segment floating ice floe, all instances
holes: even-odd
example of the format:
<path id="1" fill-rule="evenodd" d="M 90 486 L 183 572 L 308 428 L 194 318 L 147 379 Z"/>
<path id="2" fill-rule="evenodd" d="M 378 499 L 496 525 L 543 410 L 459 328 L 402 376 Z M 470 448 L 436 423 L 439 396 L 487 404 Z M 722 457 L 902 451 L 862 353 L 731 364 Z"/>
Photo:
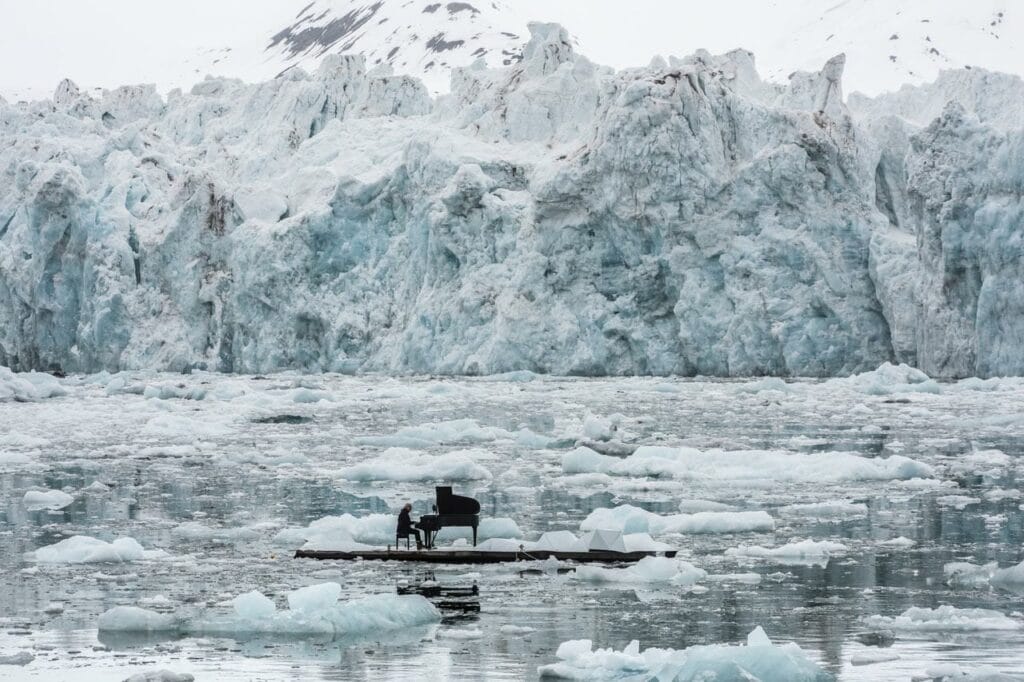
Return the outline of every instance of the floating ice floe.
<path id="1" fill-rule="evenodd" d="M 205 541 L 240 542 L 257 540 L 270 530 L 277 528 L 277 524 L 268 522 L 238 527 L 216 527 L 206 525 L 200 522 L 192 521 L 182 523 L 172 529 L 172 534 L 177 537 L 194 541 Z"/>
<path id="2" fill-rule="evenodd" d="M 902 549 L 909 548 L 917 545 L 915 540 L 901 536 L 899 537 L 885 540 L 878 543 L 880 547 Z"/>
<path id="3" fill-rule="evenodd" d="M 804 541 L 792 541 L 785 545 L 773 547 L 752 546 L 744 545 L 726 550 L 726 556 L 749 558 L 760 558 L 772 560 L 781 563 L 801 563 L 824 564 L 835 554 L 845 552 L 848 548 L 840 543 L 829 541 L 802 540 Z"/>
<path id="4" fill-rule="evenodd" d="M 66 391 L 58 379 L 48 374 L 35 372 L 15 373 L 6 367 L 0 365 L 0 403 L 7 402 L 31 402 L 66 395 Z"/>
<path id="5" fill-rule="evenodd" d="M 378 457 L 352 466 L 341 468 L 337 473 L 338 478 L 358 482 L 389 481 L 407 482 L 438 481 L 490 480 L 492 476 L 491 472 L 476 461 L 476 457 L 484 453 L 477 451 L 456 451 L 435 456 L 420 453 L 404 448 L 392 448 L 387 450 Z"/>
<path id="6" fill-rule="evenodd" d="M 736 393 L 750 393 L 754 394 L 767 392 L 788 393 L 792 391 L 791 385 L 786 383 L 783 379 L 776 377 L 766 377 L 756 381 L 735 384 L 731 386 L 732 391 Z"/>
<path id="7" fill-rule="evenodd" d="M 120 606 L 109 609 L 100 615 L 97 624 L 99 631 L 130 632 L 171 632 L 179 630 L 179 622 L 174 616 L 133 606 Z"/>
<path id="8" fill-rule="evenodd" d="M 191 400 L 205 400 L 207 393 L 205 386 L 189 386 L 185 384 L 170 382 L 162 382 L 158 383 L 146 385 L 142 392 L 143 398 L 150 399 L 168 400 L 172 399 Z"/>
<path id="9" fill-rule="evenodd" d="M 927 667 L 922 674 L 915 675 L 910 679 L 914 681 L 943 682 L 1024 682 L 1024 677 L 1005 674 L 991 666 L 982 666 L 975 668 L 965 668 L 955 663 L 937 663 Z"/>
<path id="10" fill-rule="evenodd" d="M 577 567 L 574 578 L 579 581 L 603 583 L 650 583 L 669 584 L 681 586 L 692 586 L 707 576 L 707 572 L 690 563 L 679 559 L 662 557 L 645 557 L 636 563 L 624 568 L 606 568 L 597 566 L 583 565 Z"/>
<path id="11" fill-rule="evenodd" d="M 58 510 L 68 506 L 74 501 L 74 497 L 60 490 L 47 490 L 43 491 L 33 490 L 25 493 L 23 500 L 26 509 L 32 511 L 45 509 L 54 510 Z"/>
<path id="12" fill-rule="evenodd" d="M 125 679 L 124 682 L 194 682 L 194 676 L 186 673 L 176 673 L 172 671 L 164 670 L 155 670 L 135 674 Z"/>
<path id="13" fill-rule="evenodd" d="M 34 458 L 27 453 L 21 452 L 9 452 L 0 450 L 0 469 L 21 467 L 35 463 Z"/>
<path id="14" fill-rule="evenodd" d="M 869 395 L 886 395 L 904 393 L 931 393 L 936 394 L 941 392 L 939 384 L 921 371 L 905 364 L 894 365 L 887 362 L 881 365 L 878 369 L 849 377 L 829 380 L 826 384 L 845 386 Z"/>
<path id="15" fill-rule="evenodd" d="M 984 492 L 983 495 L 984 499 L 994 502 L 997 502 L 1005 500 L 1016 500 L 1021 499 L 1022 495 L 1021 491 L 1017 489 L 1008 489 L 996 488 Z"/>
<path id="16" fill-rule="evenodd" d="M 52 615 L 63 613 L 64 609 L 64 604 L 61 602 L 50 602 L 43 608 L 43 613 L 47 614 Z"/>
<path id="17" fill-rule="evenodd" d="M 898 616 L 888 617 L 878 615 L 867 617 L 864 622 L 870 628 L 904 631 L 937 632 L 966 632 L 1000 630 L 1017 630 L 1024 627 L 1024 623 L 994 610 L 970 608 L 960 609 L 947 604 L 934 609 L 915 607 L 911 607 Z"/>
<path id="18" fill-rule="evenodd" d="M 461 419 L 401 428 L 392 435 L 356 437 L 353 441 L 358 444 L 402 448 L 425 448 L 442 445 L 485 443 L 500 440 L 511 440 L 530 447 L 542 448 L 546 446 L 550 439 L 526 429 L 513 432 L 498 427 L 482 426 L 474 419 Z"/>
<path id="19" fill-rule="evenodd" d="M 851 502 L 847 500 L 831 500 L 817 503 L 801 503 L 788 505 L 778 508 L 778 512 L 786 515 L 803 516 L 817 518 L 839 518 L 855 516 L 865 516 L 869 510 L 865 504 Z"/>
<path id="20" fill-rule="evenodd" d="M 1024 588 L 1024 561 L 1016 565 L 1006 568 L 999 568 L 997 563 L 993 562 L 983 565 L 978 565 L 967 562 L 952 562 L 944 565 L 944 572 L 946 583 L 952 587 L 959 587 L 978 588 L 990 586 L 1010 588 Z"/>
<path id="21" fill-rule="evenodd" d="M 700 680 L 711 680 L 755 682 L 822 682 L 833 679 L 805 655 L 799 646 L 793 643 L 774 645 L 761 628 L 757 628 L 748 636 L 746 645 L 720 645 L 696 646 L 681 650 L 651 648 L 642 651 L 635 640 L 621 651 L 610 649 L 593 650 L 592 640 L 574 640 L 562 643 L 556 653 L 559 662 L 538 667 L 540 677 L 580 680 L 613 680 L 617 679 L 648 680 L 654 679 L 678 682 L 696 682 Z"/>
<path id="22" fill-rule="evenodd" d="M 527 635 L 536 631 L 534 627 L 526 626 L 512 625 L 510 624 L 501 626 L 500 631 L 502 634 L 515 635 Z"/>
<path id="23" fill-rule="evenodd" d="M 581 428 L 581 436 L 585 439 L 593 441 L 610 441 L 617 435 L 620 425 L 624 419 L 624 415 L 616 414 L 606 418 L 598 416 L 588 412 L 584 417 Z"/>
<path id="24" fill-rule="evenodd" d="M 587 474 L 598 473 L 617 476 L 670 478 L 761 485 L 779 482 L 835 483 L 858 481 L 892 480 L 934 477 L 931 466 L 897 454 L 886 458 L 867 458 L 844 452 L 798 453 L 779 451 L 753 451 L 699 450 L 685 447 L 643 446 L 626 458 L 602 455 L 587 447 L 577 448 L 563 455 L 562 468 L 564 474 Z"/>
<path id="25" fill-rule="evenodd" d="M 379 594 L 344 602 L 337 601 L 342 588 L 336 583 L 326 583 L 298 589 L 287 594 L 288 609 L 279 610 L 271 600 L 258 593 L 241 594 L 232 601 L 233 614 L 225 616 L 209 616 L 190 618 L 175 614 L 163 614 L 136 607 L 122 606 L 111 609 L 100 616 L 98 626 L 101 631 L 134 632 L 159 632 L 201 635 L 233 636 L 254 634 L 292 636 L 313 635 L 348 636 L 383 630 L 397 629 L 432 623 L 440 621 L 440 614 L 430 602 L 418 595 Z"/>
<path id="26" fill-rule="evenodd" d="M 639 552 L 660 552 L 673 549 L 671 545 L 654 540 L 648 533 L 637 533 L 623 534 L 616 530 L 602 529 L 603 532 L 596 531 L 586 532 L 579 536 L 569 531 L 548 531 L 535 541 L 527 541 L 499 538 L 488 539 L 478 544 L 476 551 L 512 552 L 523 551 L 582 552 L 598 549 L 608 549 L 612 551 Z"/>
<path id="27" fill-rule="evenodd" d="M 0 665 L 24 666 L 27 665 L 35 660 L 35 656 L 29 652 L 24 651 L 13 654 L 0 656 Z"/>
<path id="28" fill-rule="evenodd" d="M 850 661 L 852 666 L 864 666 L 900 660 L 900 656 L 894 652 L 888 651 L 881 650 L 877 651 L 870 651 L 854 654 Z"/>
<path id="29" fill-rule="evenodd" d="M 969 506 L 975 505 L 981 502 L 981 498 L 961 495 L 948 495 L 935 498 L 936 503 L 943 506 L 950 506 L 958 510 L 962 510 Z"/>
<path id="30" fill-rule="evenodd" d="M 461 640 L 470 640 L 481 639 L 484 633 L 479 629 L 470 628 L 464 629 L 452 628 L 442 630 L 438 632 L 437 636 L 441 638 Z"/>
<path id="31" fill-rule="evenodd" d="M 736 506 L 715 501 L 696 499 L 685 499 L 680 501 L 677 508 L 681 513 L 688 514 L 712 511 L 716 512 L 729 511 L 738 511 Z"/>
<path id="32" fill-rule="evenodd" d="M 619 530 L 625 533 L 651 533 L 655 535 L 670 533 L 693 534 L 773 531 L 775 526 L 773 518 L 765 511 L 710 512 L 699 512 L 692 514 L 679 514 L 663 516 L 631 505 L 621 505 L 613 508 L 601 508 L 593 511 L 581 522 L 580 527 L 583 531 L 603 529 Z"/>
<path id="33" fill-rule="evenodd" d="M 141 430 L 143 435 L 164 438 L 171 438 L 192 441 L 203 438 L 214 438 L 231 434 L 233 429 L 226 419 L 207 417 L 199 419 L 192 415 L 187 416 L 172 414 L 162 414 L 150 418 Z"/>
<path id="34" fill-rule="evenodd" d="M 109 542 L 86 536 L 74 536 L 53 544 L 37 549 L 33 554 L 36 561 L 43 563 L 59 564 L 110 563 L 128 562 L 146 559 L 160 559 L 167 558 L 168 554 L 161 550 L 146 550 L 134 538 L 126 537 Z"/>

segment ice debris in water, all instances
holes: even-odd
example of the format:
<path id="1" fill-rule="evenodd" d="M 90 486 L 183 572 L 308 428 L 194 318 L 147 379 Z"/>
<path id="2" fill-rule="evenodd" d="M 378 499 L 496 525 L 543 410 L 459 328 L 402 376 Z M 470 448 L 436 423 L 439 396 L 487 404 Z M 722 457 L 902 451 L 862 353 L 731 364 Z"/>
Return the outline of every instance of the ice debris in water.
<path id="1" fill-rule="evenodd" d="M 129 606 L 114 607 L 100 616 L 98 626 L 101 631 L 144 632 L 168 632 L 197 635 L 240 635 L 251 634 L 343 636 L 429 624 L 440 620 L 440 614 L 432 604 L 420 595 L 379 594 L 343 602 L 338 601 L 342 588 L 336 583 L 323 583 L 300 588 L 287 594 L 288 608 L 279 610 L 270 599 L 257 592 L 244 593 L 232 600 L 232 614 L 228 616 L 203 616 L 190 618 L 180 614 L 165 614 Z"/>
<path id="2" fill-rule="evenodd" d="M 613 439 L 618 432 L 619 427 L 624 418 L 623 415 L 617 414 L 607 418 L 600 417 L 591 413 L 587 413 L 583 420 L 581 433 L 584 438 L 594 441 L 609 441 Z"/>
<path id="3" fill-rule="evenodd" d="M 467 640 L 481 639 L 483 636 L 483 630 L 471 628 L 463 629 L 454 628 L 442 630 L 438 633 L 438 637 L 450 639 Z"/>
<path id="4" fill-rule="evenodd" d="M 48 374 L 36 372 L 15 373 L 5 366 L 0 366 L 0 403 L 7 402 L 31 402 L 66 395 L 67 392 L 58 379 Z"/>
<path id="5" fill-rule="evenodd" d="M 868 651 L 868 652 L 853 654 L 850 661 L 853 666 L 863 666 L 899 660 L 900 656 L 894 652 L 884 651 Z"/>
<path id="6" fill-rule="evenodd" d="M 500 631 L 502 634 L 515 635 L 527 635 L 536 631 L 535 628 L 528 626 L 523 626 L 508 624 L 500 627 Z"/>
<path id="7" fill-rule="evenodd" d="M 631 505 L 622 505 L 612 508 L 600 508 L 593 511 L 581 522 L 580 527 L 583 531 L 605 529 L 619 530 L 625 533 L 651 533 L 655 535 L 670 533 L 695 534 L 770 531 L 774 530 L 774 519 L 765 511 L 713 512 L 699 512 L 692 514 L 679 514 L 663 516 Z"/>
<path id="8" fill-rule="evenodd" d="M 933 609 L 918 607 L 911 607 L 898 616 L 892 617 L 876 615 L 865 618 L 866 625 L 872 628 L 905 631 L 938 632 L 966 632 L 996 630 L 1018 630 L 1024 626 L 1021 621 L 1007 616 L 998 611 L 978 608 L 957 608 L 950 605 L 942 605 Z"/>
<path id="9" fill-rule="evenodd" d="M 998 587 L 1024 587 L 1024 561 L 1018 564 L 1007 568 L 999 568 L 995 562 L 979 566 L 968 562 L 952 562 L 944 565 L 944 573 L 947 584 L 953 587 L 965 587 L 974 588 L 985 587 L 990 585 Z"/>
<path id="10" fill-rule="evenodd" d="M 803 516 L 817 518 L 837 518 L 866 515 L 868 511 L 866 504 L 852 502 L 845 500 L 832 500 L 816 503 L 800 503 L 788 505 L 779 508 L 778 512 L 786 515 Z"/>
<path id="11" fill-rule="evenodd" d="M 737 511 L 737 507 L 732 505 L 715 501 L 695 499 L 685 499 L 680 501 L 677 507 L 680 512 L 687 514 L 710 511 Z"/>
<path id="12" fill-rule="evenodd" d="M 583 552 L 595 549 L 610 549 L 614 551 L 638 552 L 643 551 L 657 552 L 674 549 L 671 545 L 654 540 L 648 533 L 635 533 L 625 534 L 607 529 L 600 529 L 605 532 L 594 531 L 585 532 L 578 536 L 570 531 L 549 531 L 543 534 L 535 541 L 526 541 L 498 538 L 492 538 L 480 543 L 477 547 L 477 551 L 496 551 L 500 552 L 527 551 Z M 620 539 L 622 544 L 618 545 Z"/>
<path id="13" fill-rule="evenodd" d="M 456 451 L 434 456 L 423 454 L 404 448 L 391 448 L 382 453 L 379 457 L 339 469 L 337 473 L 338 477 L 346 480 L 359 482 L 382 481 L 416 482 L 429 481 L 490 480 L 492 476 L 491 472 L 474 459 L 483 453 L 476 451 Z"/>
<path id="14" fill-rule="evenodd" d="M 25 493 L 23 500 L 26 509 L 30 510 L 39 510 L 43 509 L 58 510 L 68 506 L 74 501 L 74 497 L 60 490 L 46 490 L 44 491 L 32 490 Z"/>
<path id="15" fill-rule="evenodd" d="M 601 473 L 616 476 L 671 478 L 757 484 L 767 482 L 839 483 L 857 481 L 890 480 L 934 477 L 933 469 L 924 463 L 898 455 L 882 458 L 867 458 L 845 452 L 813 453 L 796 453 L 780 451 L 746 451 L 702 450 L 659 446 L 642 446 L 626 458 L 602 455 L 589 448 L 580 447 L 563 455 L 562 468 L 564 474 Z"/>
<path id="16" fill-rule="evenodd" d="M 4 665 L 23 666 L 28 664 L 35 660 L 34 655 L 27 651 L 23 651 L 15 654 L 0 656 L 0 665 Z"/>
<path id="17" fill-rule="evenodd" d="M 846 551 L 847 547 L 840 543 L 830 541 L 794 540 L 787 544 L 769 548 L 756 545 L 752 546 L 744 545 L 726 550 L 726 555 L 734 557 L 759 558 L 771 559 L 784 563 L 792 560 L 798 562 L 809 561 L 817 563 L 827 561 L 833 554 Z"/>
<path id="18" fill-rule="evenodd" d="M 633 565 L 623 568 L 607 568 L 598 566 L 582 565 L 577 568 L 574 576 L 577 580 L 591 582 L 626 583 L 660 583 L 684 586 L 691 586 L 708 576 L 705 571 L 686 561 L 663 557 L 645 557 Z"/>
<path id="19" fill-rule="evenodd" d="M 538 667 L 541 677 L 582 680 L 644 679 L 672 680 L 676 682 L 694 682 L 713 679 L 720 682 L 821 682 L 832 679 L 794 643 L 774 645 L 759 626 L 748 636 L 746 645 L 719 645 L 695 646 L 682 650 L 652 648 L 641 651 L 636 639 L 619 652 L 612 649 L 593 649 L 592 640 L 574 640 L 562 643 L 556 653 L 559 662 Z"/>
<path id="20" fill-rule="evenodd" d="M 391 435 L 379 436 L 361 436 L 354 439 L 355 444 L 418 449 L 441 445 L 484 443 L 500 440 L 510 440 L 529 447 L 544 448 L 550 439 L 526 429 L 513 432 L 498 427 L 482 426 L 474 419 L 455 420 L 404 427 Z"/>
<path id="21" fill-rule="evenodd" d="M 901 393 L 941 393 L 940 385 L 920 370 L 905 364 L 893 365 L 887 361 L 875 370 L 840 379 L 831 379 L 828 383 L 850 387 L 860 392 L 871 395 L 887 395 Z"/>
<path id="22" fill-rule="evenodd" d="M 736 384 L 732 390 L 737 393 L 758 393 L 769 392 L 788 393 L 793 390 L 790 384 L 787 384 L 783 379 L 776 377 L 765 377 L 765 378 L 755 381 Z"/>
<path id="23" fill-rule="evenodd" d="M 196 521 L 182 522 L 172 529 L 172 534 L 177 537 L 193 541 L 214 541 L 239 542 L 257 540 L 268 530 L 275 528 L 275 524 L 266 523 L 254 524 L 248 526 L 234 527 L 221 527 L 209 526 Z"/>
<path id="24" fill-rule="evenodd" d="M 164 670 L 156 670 L 154 671 L 147 671 L 133 675 L 125 679 L 124 682 L 194 682 L 194 676 L 186 673 L 176 673 L 172 671 Z"/>
<path id="25" fill-rule="evenodd" d="M 134 538 L 126 537 L 109 542 L 86 536 L 74 536 L 34 551 L 34 558 L 41 563 L 65 564 L 130 562 L 145 559 L 154 559 L 167 558 L 167 554 L 161 550 L 146 551 Z"/>
<path id="26" fill-rule="evenodd" d="M 99 616 L 97 626 L 100 631 L 129 632 L 171 632 L 179 629 L 179 622 L 174 616 L 134 606 L 117 606 L 106 611 Z"/>

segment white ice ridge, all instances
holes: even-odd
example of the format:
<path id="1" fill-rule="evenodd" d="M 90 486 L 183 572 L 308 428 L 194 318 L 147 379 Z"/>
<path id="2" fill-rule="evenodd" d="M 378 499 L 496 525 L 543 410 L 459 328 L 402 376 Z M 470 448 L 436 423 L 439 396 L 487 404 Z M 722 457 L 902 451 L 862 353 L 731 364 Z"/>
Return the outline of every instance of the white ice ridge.
<path id="1" fill-rule="evenodd" d="M 847 547 L 841 543 L 825 540 L 820 541 L 808 540 L 794 540 L 786 544 L 773 547 L 764 547 L 756 545 L 744 545 L 726 550 L 726 556 L 745 558 L 761 558 L 773 560 L 782 563 L 826 563 L 832 555 L 846 551 Z"/>
<path id="2" fill-rule="evenodd" d="M 864 622 L 871 628 L 907 631 L 938 632 L 968 632 L 994 630 L 1018 630 L 1024 627 L 1024 622 L 994 610 L 972 608 L 960 609 L 946 604 L 933 609 L 917 607 L 911 607 L 898 616 L 890 617 L 878 615 L 867 617 Z"/>
<path id="3" fill-rule="evenodd" d="M 574 640 L 562 643 L 555 654 L 559 662 L 538 667 L 541 677 L 580 680 L 653 679 L 681 682 L 695 682 L 699 680 L 744 680 L 748 682 L 823 682 L 833 678 L 815 664 L 794 642 L 775 646 L 759 626 L 748 635 L 746 645 L 719 645 L 695 646 L 682 650 L 652 648 L 641 651 L 638 641 L 634 640 L 621 651 L 610 649 L 593 649 L 592 640 Z"/>
<path id="4" fill-rule="evenodd" d="M 608 568 L 597 566 L 583 565 L 576 568 L 574 578 L 581 581 L 603 583 L 617 583 L 636 584 L 651 583 L 669 584 L 679 586 L 691 586 L 707 577 L 707 572 L 686 561 L 663 557 L 645 557 L 635 564 L 624 568 Z"/>
<path id="5" fill-rule="evenodd" d="M 691 514 L 660 515 L 631 505 L 621 505 L 613 508 L 599 508 L 590 513 L 580 524 L 580 529 L 584 531 L 605 530 L 617 530 L 626 533 L 650 533 L 656 535 L 671 533 L 695 534 L 752 532 L 772 532 L 775 527 L 774 519 L 765 511 L 698 512 Z"/>
<path id="6" fill-rule="evenodd" d="M 1024 588 L 1024 561 L 1016 565 L 1004 568 L 999 568 L 997 563 L 993 562 L 985 565 L 978 565 L 967 562 L 952 562 L 944 565 L 944 574 L 948 585 L 955 587 L 967 587 L 974 588 L 991 586 L 1021 589 Z"/>
<path id="7" fill-rule="evenodd" d="M 109 542 L 86 536 L 74 536 L 60 541 L 54 544 L 37 549 L 32 555 L 37 562 L 48 564 L 113 563 L 166 558 L 167 554 L 161 550 L 145 550 L 139 542 L 130 537 L 120 538 Z"/>
<path id="8" fill-rule="evenodd" d="M 919 87 L 849 109 L 842 98 L 843 56 L 831 59 L 819 73 L 794 72 L 785 87 L 761 81 L 749 51 L 693 55 L 616 72 L 577 55 L 566 30 L 554 24 L 534 24 L 521 62 L 496 70 L 477 65 L 453 71 L 451 93 L 434 101 L 416 79 L 367 70 L 362 57 L 328 55 L 313 74 L 294 69 L 259 85 L 214 78 L 163 99 L 150 86 L 125 86 L 93 98 L 65 80 L 47 102 L 0 103 L 0 364 L 19 370 L 208 369 L 261 372 L 282 369 L 484 374 L 523 370 L 570 375 L 631 374 L 830 376 L 870 371 L 887 362 L 912 364 L 934 377 L 1024 374 L 1024 258 L 1017 257 L 1021 210 L 1024 89 L 1020 80 L 971 68 L 930 87 L 923 107 Z M 919 122 L 899 116 L 905 110 L 929 114 Z"/>
<path id="9" fill-rule="evenodd" d="M 746 451 L 702 450 L 659 446 L 642 446 L 626 458 L 603 455 L 583 446 L 563 455 L 562 469 L 565 474 L 601 473 L 613 476 L 654 477 L 744 483 L 777 482 L 837 483 L 859 481 L 905 480 L 915 478 L 930 478 L 935 474 L 930 466 L 906 457 L 895 455 L 885 458 L 867 458 L 843 452 L 799 453 L 779 451 Z"/>
<path id="10" fill-rule="evenodd" d="M 488 454 L 481 451 L 467 450 L 450 452 L 439 455 L 429 455 L 404 448 L 389 448 L 379 456 L 338 470 L 336 475 L 342 479 L 359 482 L 384 481 L 416 482 L 423 481 L 439 481 L 490 480 L 492 476 L 491 472 L 475 460 Z"/>
<path id="11" fill-rule="evenodd" d="M 36 490 L 32 490 L 25 493 L 23 500 L 26 509 L 31 510 L 39 510 L 43 509 L 58 510 L 68 506 L 74 501 L 74 497 L 60 490 L 48 490 L 42 491 Z"/>
<path id="12" fill-rule="evenodd" d="M 440 620 L 440 613 L 423 596 L 383 594 L 340 602 L 341 587 L 336 583 L 324 583 L 303 588 L 287 593 L 288 609 L 279 609 L 273 601 L 256 590 L 237 596 L 232 603 L 232 613 L 228 615 L 193 615 L 160 613 L 133 606 L 116 606 L 100 615 L 98 623 L 99 631 L 178 633 L 182 634 L 232 636 L 237 635 L 325 635 L 341 637 L 429 624 Z"/>
<path id="13" fill-rule="evenodd" d="M 0 366 L 0 403 L 12 401 L 17 402 L 31 402 L 43 399 L 65 395 L 67 391 L 62 387 L 58 379 L 48 374 L 33 372 L 14 373 L 8 367 Z M 0 350 L 0 362 L 2 362 L 2 350 Z M 0 242 L 0 249 L 2 249 L 2 242 Z"/>
<path id="14" fill-rule="evenodd" d="M 390 435 L 356 437 L 353 442 L 363 445 L 390 446 L 401 448 L 426 448 L 438 445 L 484 443 L 500 440 L 512 440 L 527 446 L 542 448 L 548 443 L 549 439 L 524 428 L 513 432 L 498 427 L 482 426 L 474 419 L 460 419 L 405 427 Z"/>

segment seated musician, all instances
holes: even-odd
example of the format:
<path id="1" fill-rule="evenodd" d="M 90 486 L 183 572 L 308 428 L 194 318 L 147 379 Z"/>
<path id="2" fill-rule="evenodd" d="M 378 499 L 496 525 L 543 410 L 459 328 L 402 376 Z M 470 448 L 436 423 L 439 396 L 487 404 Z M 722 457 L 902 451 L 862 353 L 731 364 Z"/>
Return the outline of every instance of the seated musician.
<path id="1" fill-rule="evenodd" d="M 403 507 L 398 517 L 397 530 L 396 536 L 400 537 L 404 537 L 412 534 L 415 538 L 417 550 L 422 549 L 422 542 L 419 530 L 415 528 L 413 523 L 410 517 L 410 513 L 412 509 L 411 503 L 406 503 Z"/>

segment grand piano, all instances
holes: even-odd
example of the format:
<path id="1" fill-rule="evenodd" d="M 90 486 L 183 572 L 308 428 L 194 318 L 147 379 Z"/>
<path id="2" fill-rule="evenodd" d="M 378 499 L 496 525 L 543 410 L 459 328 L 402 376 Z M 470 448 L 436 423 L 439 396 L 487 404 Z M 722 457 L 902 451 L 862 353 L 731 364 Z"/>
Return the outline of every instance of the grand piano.
<path id="1" fill-rule="evenodd" d="M 479 522 L 480 504 L 476 499 L 452 494 L 452 486 L 436 486 L 436 502 L 433 507 L 434 514 L 423 515 L 415 526 L 424 532 L 424 545 L 428 548 L 432 548 L 438 532 L 444 527 L 471 527 L 473 532 L 473 546 L 477 545 L 477 533 Z"/>

